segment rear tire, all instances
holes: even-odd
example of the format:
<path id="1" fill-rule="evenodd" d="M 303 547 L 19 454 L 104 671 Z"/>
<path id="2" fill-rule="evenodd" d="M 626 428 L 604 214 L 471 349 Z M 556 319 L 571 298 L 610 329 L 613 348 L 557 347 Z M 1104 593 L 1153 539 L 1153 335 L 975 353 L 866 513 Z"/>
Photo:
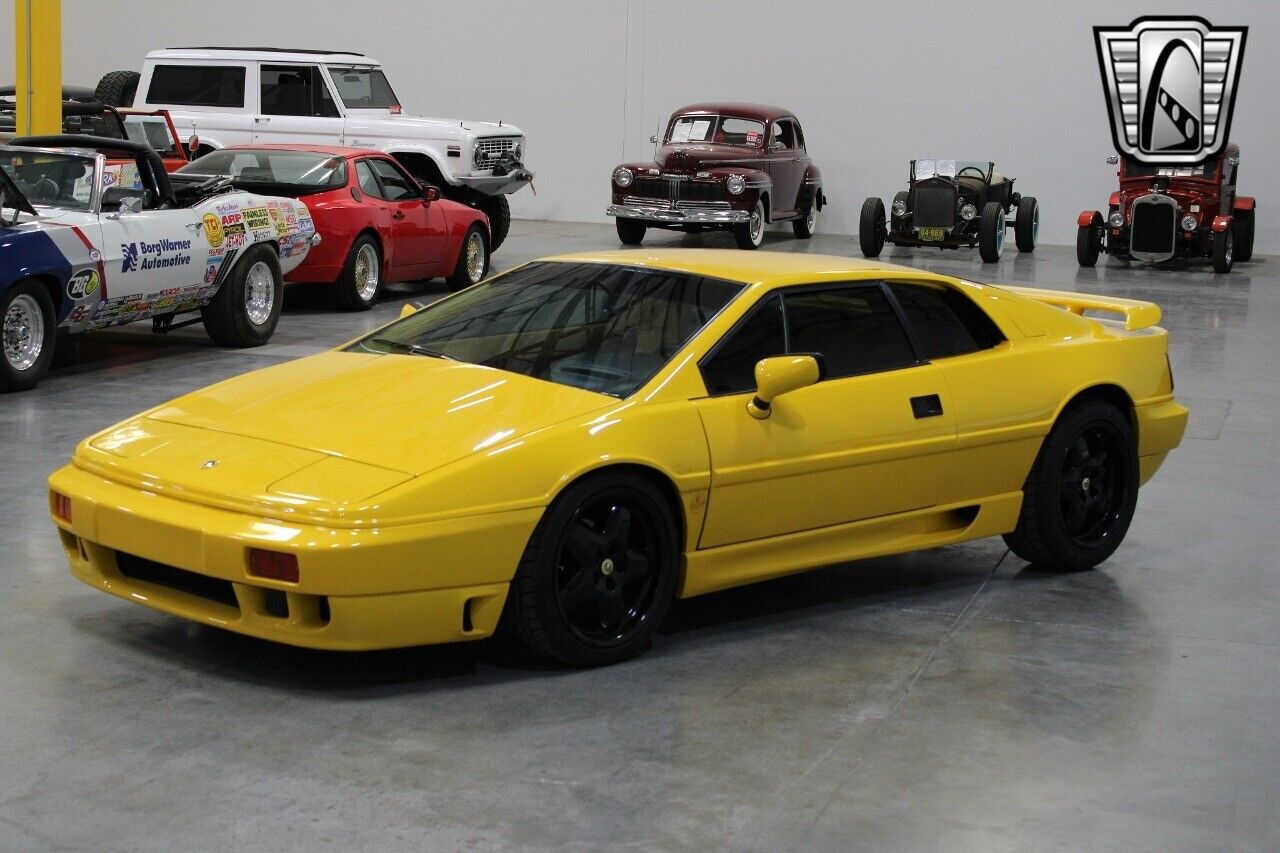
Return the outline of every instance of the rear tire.
<path id="1" fill-rule="evenodd" d="M 453 273 L 446 279 L 450 290 L 458 290 L 478 283 L 488 274 L 490 257 L 484 230 L 479 224 L 473 224 L 465 235 L 459 250 L 459 254 Z"/>
<path id="2" fill-rule="evenodd" d="M 1235 222 L 1221 232 L 1214 233 L 1212 244 L 1212 260 L 1214 272 L 1222 274 L 1230 273 L 1234 264 Z"/>
<path id="3" fill-rule="evenodd" d="M 1126 414 L 1107 402 L 1095 401 L 1073 406 L 1063 413 L 1045 440 L 1024 485 L 1024 499 L 1017 528 L 1002 538 L 1014 553 L 1028 562 L 1043 568 L 1074 571 L 1090 569 L 1107 559 L 1121 543 L 1130 525 L 1136 505 L 1139 475 L 1136 441 Z"/>
<path id="4" fill-rule="evenodd" d="M 873 258 L 878 257 L 882 252 L 886 237 L 885 211 L 882 200 L 877 197 L 870 197 L 865 200 L 861 210 L 859 228 L 859 238 L 860 248 L 864 257 Z"/>
<path id="5" fill-rule="evenodd" d="M 674 599 L 680 550 L 677 525 L 661 492 L 647 480 L 629 475 L 604 473 L 572 485 L 549 506 L 532 535 L 513 579 L 503 617 L 504 625 L 520 642 L 538 654 L 575 666 L 594 666 L 621 662 L 643 651 Z"/>
<path id="6" fill-rule="evenodd" d="M 1095 223 L 1088 226 L 1082 226 L 1078 228 L 1077 241 L 1077 258 L 1080 267 L 1094 267 L 1099 257 L 1101 248 L 1100 227 Z"/>
<path id="7" fill-rule="evenodd" d="M 999 202 L 992 201 L 986 204 L 982 209 L 979 234 L 979 252 L 984 263 L 997 263 L 1002 256 L 1006 226 L 1004 212 Z"/>
<path id="8" fill-rule="evenodd" d="M 497 250 L 505 241 L 509 233 L 511 222 L 511 216 L 508 198 L 504 193 L 483 198 L 477 205 L 478 209 L 485 213 L 489 220 L 490 231 L 489 244 L 489 252 Z"/>
<path id="9" fill-rule="evenodd" d="M 36 281 L 27 280 L 15 283 L 0 295 L 0 392 L 22 391 L 35 387 L 47 372 L 52 358 L 56 337 L 55 309 L 48 289 Z"/>
<path id="10" fill-rule="evenodd" d="M 377 240 L 369 234 L 362 234 L 354 240 L 339 278 L 335 285 L 334 300 L 338 307 L 347 311 L 367 311 L 376 303 L 382 281 L 383 263 Z"/>
<path id="11" fill-rule="evenodd" d="M 820 213 L 817 201 L 818 190 L 816 189 L 804 215 L 792 221 L 793 234 L 798 239 L 810 239 L 816 231 L 816 224 Z"/>
<path id="12" fill-rule="evenodd" d="M 615 222 L 618 238 L 622 244 L 635 246 L 641 244 L 647 231 L 647 225 L 641 220 L 624 217 L 617 217 Z"/>
<path id="13" fill-rule="evenodd" d="M 278 256 L 270 246 L 259 244 L 248 248 L 239 260 L 210 303 L 201 310 L 204 328 L 214 342 L 224 347 L 239 348 L 261 346 L 269 341 L 279 321 L 283 300 L 283 283 Z"/>
<path id="14" fill-rule="evenodd" d="M 140 79 L 140 73 L 133 71 L 121 70 L 107 73 L 100 80 L 95 89 L 95 99 L 104 104 L 116 107 L 133 107 Z"/>
<path id="15" fill-rule="evenodd" d="M 1034 197 L 1022 196 L 1019 201 L 1016 208 L 1015 229 L 1015 240 L 1018 251 L 1022 253 L 1030 253 L 1034 251 L 1038 237 L 1039 218 L 1038 203 Z"/>

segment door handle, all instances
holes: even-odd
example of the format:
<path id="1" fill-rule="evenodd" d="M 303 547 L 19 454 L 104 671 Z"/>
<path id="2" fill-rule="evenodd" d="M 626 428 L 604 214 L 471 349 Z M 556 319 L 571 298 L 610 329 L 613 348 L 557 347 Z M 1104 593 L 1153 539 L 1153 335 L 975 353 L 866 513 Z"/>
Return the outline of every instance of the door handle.
<path id="1" fill-rule="evenodd" d="M 395 220 L 401 220 L 405 219 L 405 213 L 402 211 L 397 211 L 391 216 Z"/>
<path id="2" fill-rule="evenodd" d="M 917 419 L 939 416 L 943 415 L 943 409 L 939 396 L 935 394 L 913 397 L 910 400 L 914 416 Z"/>
<path id="3" fill-rule="evenodd" d="M 255 117 L 254 122 L 261 124 L 265 124 L 270 122 L 270 117 Z"/>

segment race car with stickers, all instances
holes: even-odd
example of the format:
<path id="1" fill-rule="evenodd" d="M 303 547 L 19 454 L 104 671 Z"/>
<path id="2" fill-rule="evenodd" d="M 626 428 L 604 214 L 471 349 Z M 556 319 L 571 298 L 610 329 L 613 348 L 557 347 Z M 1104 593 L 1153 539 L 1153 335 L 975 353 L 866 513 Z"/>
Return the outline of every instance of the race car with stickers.
<path id="1" fill-rule="evenodd" d="M 236 190 L 227 179 L 169 175 L 159 154 L 149 145 L 134 141 L 79 135 L 16 138 L 0 148 L 0 345 L 0 392 L 32 389 L 47 372 L 58 336 L 150 319 L 158 334 L 201 322 L 214 342 L 227 347 L 255 347 L 270 340 L 282 312 L 283 276 L 299 265 L 319 238 L 304 202 Z M 138 178 L 128 186 L 113 178 L 108 164 L 124 156 L 132 157 Z"/>

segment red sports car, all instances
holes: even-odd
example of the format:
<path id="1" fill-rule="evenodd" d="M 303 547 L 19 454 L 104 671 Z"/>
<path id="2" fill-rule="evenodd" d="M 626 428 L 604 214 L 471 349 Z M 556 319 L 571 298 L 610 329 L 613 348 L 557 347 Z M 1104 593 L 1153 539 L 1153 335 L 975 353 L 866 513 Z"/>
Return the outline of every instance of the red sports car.
<path id="1" fill-rule="evenodd" d="M 445 277 L 453 290 L 479 282 L 489 270 L 490 229 L 486 215 L 474 208 L 441 198 L 437 188 L 419 183 L 390 156 L 368 150 L 329 146 L 265 145 L 228 147 L 202 156 L 178 171 L 203 176 L 229 176 L 236 187 L 258 193 L 296 197 L 305 202 L 322 240 L 287 278 L 290 282 L 336 282 L 335 297 L 340 306 L 349 310 L 366 310 L 376 302 L 381 284 Z M 246 221 L 246 228 L 259 227 Z"/>

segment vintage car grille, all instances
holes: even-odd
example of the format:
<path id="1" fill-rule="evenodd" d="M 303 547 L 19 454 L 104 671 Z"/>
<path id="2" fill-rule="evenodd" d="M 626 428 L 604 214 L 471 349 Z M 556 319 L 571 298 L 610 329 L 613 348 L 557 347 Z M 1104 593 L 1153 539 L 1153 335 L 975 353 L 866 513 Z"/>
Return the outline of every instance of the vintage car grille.
<path id="1" fill-rule="evenodd" d="M 726 201 L 685 200 L 684 200 L 676 202 L 675 207 L 679 208 L 696 209 L 731 209 L 730 203 Z"/>
<path id="2" fill-rule="evenodd" d="M 695 181 L 656 177 L 636 177 L 630 189 L 631 195 L 653 199 L 659 199 L 671 202 L 702 201 L 723 201 L 723 194 L 719 183 L 711 181 Z"/>
<path id="3" fill-rule="evenodd" d="M 1153 193 L 1136 198 L 1132 204 L 1131 219 L 1130 252 L 1136 256 L 1148 260 L 1156 260 L 1169 257 L 1174 253 L 1177 205 L 1174 199 L 1167 195 Z"/>
<path id="4" fill-rule="evenodd" d="M 941 181 L 937 183 L 918 182 L 915 187 L 911 201 L 912 223 L 915 227 L 951 227 L 955 225 L 957 208 L 957 196 L 955 187 L 949 182 Z"/>
<path id="5" fill-rule="evenodd" d="M 519 137 L 489 137 L 476 140 L 476 150 L 491 157 L 499 155 L 512 149 L 519 143 Z"/>

